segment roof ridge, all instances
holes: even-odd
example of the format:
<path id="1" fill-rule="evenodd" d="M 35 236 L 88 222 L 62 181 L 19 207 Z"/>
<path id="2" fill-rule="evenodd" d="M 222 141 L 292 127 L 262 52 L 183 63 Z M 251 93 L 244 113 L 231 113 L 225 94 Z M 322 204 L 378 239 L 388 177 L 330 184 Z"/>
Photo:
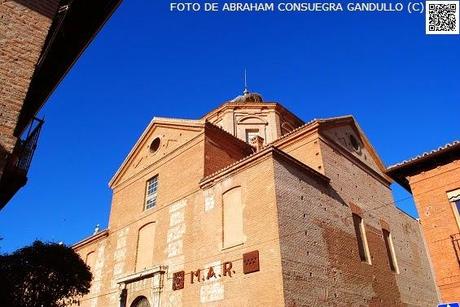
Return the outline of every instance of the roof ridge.
<path id="1" fill-rule="evenodd" d="M 164 121 L 176 122 L 191 123 L 204 123 L 205 121 L 201 119 L 190 119 L 178 118 L 164 117 L 160 117 L 156 116 L 151 119 L 155 122 Z"/>
<path id="2" fill-rule="evenodd" d="M 294 160 L 301 164 L 304 167 L 308 168 L 310 172 L 325 179 L 330 180 L 325 175 L 320 173 L 309 166 L 298 160 L 282 150 L 277 147 L 273 145 L 268 145 L 270 146 L 265 147 L 261 150 L 253 153 L 223 168 L 216 171 L 201 179 L 200 185 L 205 182 L 218 175 L 221 174 L 237 165 L 258 155 L 262 156 L 270 152 L 280 154 L 292 160 Z"/>
<path id="3" fill-rule="evenodd" d="M 306 127 L 316 122 L 324 122 L 330 120 L 343 119 L 350 118 L 354 119 L 353 115 L 344 115 L 340 116 L 336 116 L 324 118 L 314 118 L 300 126 L 285 134 L 281 136 L 267 145 L 273 144 L 292 135 Z"/>
<path id="4" fill-rule="evenodd" d="M 429 156 L 433 154 L 438 153 L 444 150 L 446 150 L 457 145 L 460 145 L 460 140 L 454 140 L 453 142 L 447 143 L 437 148 L 430 151 L 427 151 L 420 154 L 411 158 L 407 159 L 395 164 L 388 166 L 387 169 L 388 170 L 405 165 L 406 164 L 417 161 L 418 160 Z"/>
<path id="5" fill-rule="evenodd" d="M 254 156 L 263 152 L 268 151 L 269 147 L 270 148 L 275 146 L 272 145 L 268 147 L 264 147 L 262 150 L 254 152 L 253 153 L 242 158 L 241 159 L 234 162 L 208 175 L 201 180 L 201 182 L 205 181 L 212 177 L 213 177 L 218 174 L 223 172 L 228 169 Z"/>
<path id="6" fill-rule="evenodd" d="M 306 127 L 316 122 L 322 121 L 322 119 L 317 119 L 315 118 L 311 120 L 298 127 L 287 133 L 274 140 L 263 147 L 264 148 L 270 145 L 272 145 L 278 141 L 288 137 L 292 135 Z"/>
<path id="7" fill-rule="evenodd" d="M 246 145 L 254 149 L 255 149 L 253 146 L 246 142 L 240 139 L 224 129 L 223 128 L 218 126 L 213 123 L 209 122 L 210 121 L 205 120 L 205 124 L 207 124 L 214 128 L 215 128 L 222 132 L 228 136 L 232 138 L 238 142 L 242 144 Z"/>

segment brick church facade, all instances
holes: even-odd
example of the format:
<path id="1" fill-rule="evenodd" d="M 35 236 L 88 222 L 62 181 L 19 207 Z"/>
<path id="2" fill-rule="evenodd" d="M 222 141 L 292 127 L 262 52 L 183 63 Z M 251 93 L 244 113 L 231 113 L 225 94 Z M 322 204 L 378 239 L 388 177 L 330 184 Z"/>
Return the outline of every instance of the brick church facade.
<path id="1" fill-rule="evenodd" d="M 80 306 L 323 306 L 344 305 L 367 306 L 435 306 L 439 299 L 418 222 L 395 207 L 390 187 L 391 180 L 385 173 L 385 166 L 352 116 L 315 120 L 305 123 L 279 103 L 265 102 L 260 95 L 245 91 L 243 95 L 227 102 L 197 121 L 154 117 L 110 182 L 113 198 L 108 228 L 93 235 L 73 246 L 91 268 L 94 278 L 90 293 L 80 299 Z"/>

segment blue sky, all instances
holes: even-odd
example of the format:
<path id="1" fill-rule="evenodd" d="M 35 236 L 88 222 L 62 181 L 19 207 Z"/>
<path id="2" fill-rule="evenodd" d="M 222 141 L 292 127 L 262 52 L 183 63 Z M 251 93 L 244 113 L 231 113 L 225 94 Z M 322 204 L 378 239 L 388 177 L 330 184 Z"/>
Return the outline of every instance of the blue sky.
<path id="1" fill-rule="evenodd" d="M 280 102 L 304 120 L 315 118 L 353 114 L 386 164 L 392 164 L 459 138 L 458 112 L 459 106 L 460 36 L 425 36 L 423 15 L 371 13 L 170 13 L 167 1 L 125 0 L 57 89 L 41 112 L 46 121 L 29 174 L 29 182 L 0 213 L 0 252 L 8 252 L 38 239 L 73 243 L 92 233 L 96 224 L 107 225 L 112 194 L 107 183 L 153 116 L 198 118 L 224 101 L 240 94 L 243 88 L 243 70 L 247 69 L 250 89 L 261 93 L 266 100 Z M 404 199 L 397 206 L 416 216 L 414 205 L 401 188 L 395 187 L 395 199 Z"/>

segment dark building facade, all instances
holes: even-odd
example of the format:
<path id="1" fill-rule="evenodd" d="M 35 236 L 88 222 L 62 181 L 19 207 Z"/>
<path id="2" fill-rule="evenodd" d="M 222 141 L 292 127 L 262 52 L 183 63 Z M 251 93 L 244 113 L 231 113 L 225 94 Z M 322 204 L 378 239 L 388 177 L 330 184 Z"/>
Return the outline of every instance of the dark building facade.
<path id="1" fill-rule="evenodd" d="M 27 181 L 27 174 L 38 139 L 43 121 L 35 118 L 36 114 L 76 60 L 118 5 L 120 0 L 91 1 L 87 0 L 15 0 L 0 2 L 0 166 L 0 210 Z"/>

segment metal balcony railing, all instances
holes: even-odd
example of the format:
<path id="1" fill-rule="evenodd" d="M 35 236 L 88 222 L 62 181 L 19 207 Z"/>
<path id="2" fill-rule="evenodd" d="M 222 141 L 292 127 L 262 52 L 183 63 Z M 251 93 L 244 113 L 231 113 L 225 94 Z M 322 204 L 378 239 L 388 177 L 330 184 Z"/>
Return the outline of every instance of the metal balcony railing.
<path id="1" fill-rule="evenodd" d="M 8 157 L 4 168 L 0 178 L 0 209 L 4 207 L 20 188 L 26 184 L 27 180 L 27 175 L 38 140 L 43 121 L 35 118 L 32 122 L 25 137 L 19 140 L 18 141 L 12 153 Z"/>
<path id="2" fill-rule="evenodd" d="M 30 126 L 25 139 L 21 140 L 18 151 L 18 158 L 16 166 L 20 170 L 26 173 L 28 172 L 32 159 L 34 152 L 36 148 L 40 132 L 44 121 L 36 118 L 35 117 Z"/>
<path id="3" fill-rule="evenodd" d="M 454 249 L 456 255 L 457 261 L 459 264 L 460 266 L 460 233 L 455 233 L 457 234 L 450 235 L 451 239 Z"/>

